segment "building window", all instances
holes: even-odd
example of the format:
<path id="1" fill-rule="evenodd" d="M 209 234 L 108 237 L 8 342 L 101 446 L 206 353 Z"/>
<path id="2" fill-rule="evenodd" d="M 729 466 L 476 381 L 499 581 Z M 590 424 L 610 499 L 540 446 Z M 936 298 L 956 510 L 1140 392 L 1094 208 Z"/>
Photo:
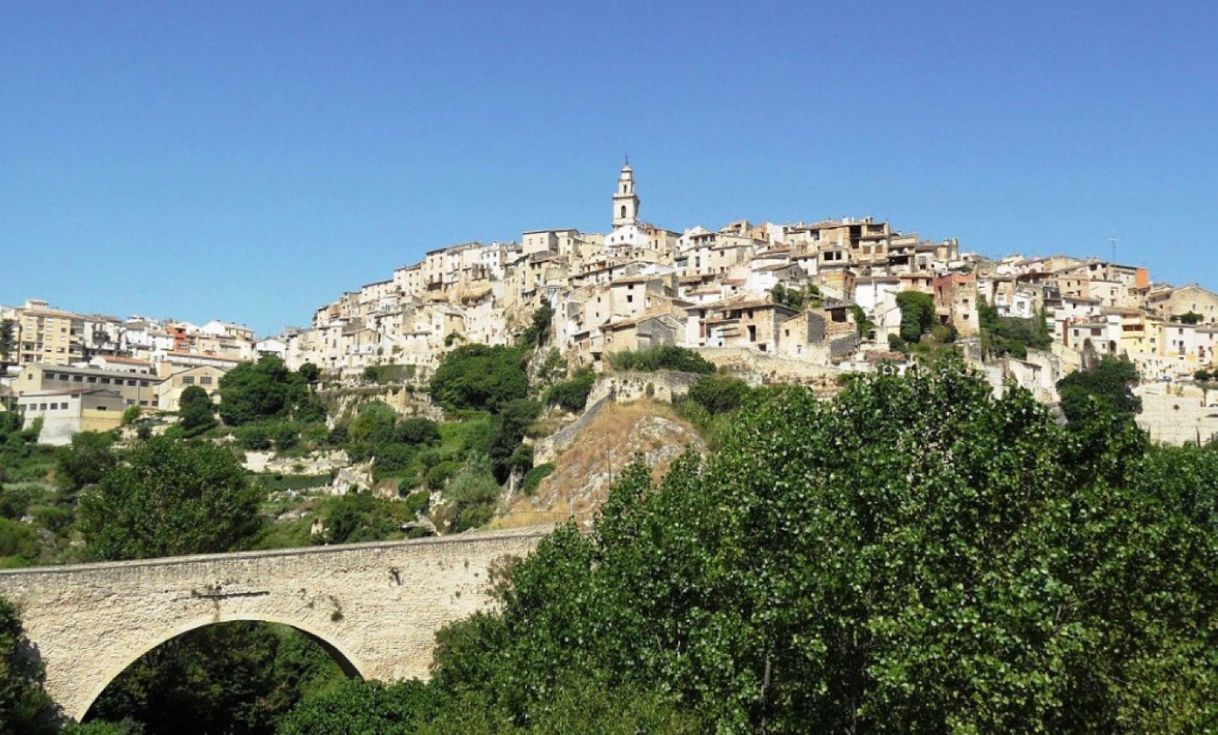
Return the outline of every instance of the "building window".
<path id="1" fill-rule="evenodd" d="M 211 385 L 213 380 L 211 376 L 204 376 L 200 378 L 200 385 Z"/>

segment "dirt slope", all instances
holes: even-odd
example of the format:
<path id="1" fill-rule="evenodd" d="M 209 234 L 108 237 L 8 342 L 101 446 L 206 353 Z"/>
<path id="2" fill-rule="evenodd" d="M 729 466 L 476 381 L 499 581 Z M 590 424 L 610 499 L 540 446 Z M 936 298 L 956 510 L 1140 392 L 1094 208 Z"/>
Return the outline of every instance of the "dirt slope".
<path id="1" fill-rule="evenodd" d="M 560 522 L 573 515 L 580 521 L 589 520 L 604 501 L 615 476 L 631 462 L 636 453 L 641 454 L 657 478 L 663 475 L 674 460 L 691 447 L 705 456 L 707 445 L 689 424 L 676 416 L 670 405 L 648 400 L 630 404 L 605 406 L 555 461 L 556 470 L 546 478 L 532 497 L 518 495 L 509 500 L 506 512 L 491 525 L 501 528 Z"/>

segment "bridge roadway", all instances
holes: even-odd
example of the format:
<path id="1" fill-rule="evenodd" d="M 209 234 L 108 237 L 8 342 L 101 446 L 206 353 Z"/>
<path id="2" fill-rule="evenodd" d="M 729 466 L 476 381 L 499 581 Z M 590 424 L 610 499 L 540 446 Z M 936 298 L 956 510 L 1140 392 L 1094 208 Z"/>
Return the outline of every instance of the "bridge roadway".
<path id="1" fill-rule="evenodd" d="M 392 542 L 383 542 L 0 571 L 0 594 L 20 609 L 27 636 L 46 669 L 45 687 L 66 717 L 79 721 L 107 685 L 121 672 L 148 651 L 174 637 L 205 625 L 243 619 L 287 624 L 319 640 L 351 675 L 384 680 L 428 676 L 436 629 L 489 605 L 489 571 L 507 557 L 524 557 L 548 531 L 546 527 Z"/>

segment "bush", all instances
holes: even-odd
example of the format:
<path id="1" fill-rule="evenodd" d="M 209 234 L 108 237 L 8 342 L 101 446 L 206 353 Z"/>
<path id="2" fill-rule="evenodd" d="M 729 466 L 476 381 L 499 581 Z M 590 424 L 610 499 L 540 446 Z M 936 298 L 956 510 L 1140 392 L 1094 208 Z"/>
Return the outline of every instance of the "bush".
<path id="1" fill-rule="evenodd" d="M 36 560 L 39 555 L 39 545 L 33 529 L 27 524 L 5 518 L 0 518 L 0 557 L 16 557 L 26 563 Z"/>
<path id="2" fill-rule="evenodd" d="M 374 401 L 361 406 L 357 416 L 351 423 L 349 430 L 349 439 L 353 442 L 366 442 L 374 444 L 379 444 L 393 441 L 397 414 L 388 404 L 380 401 Z"/>
<path id="3" fill-rule="evenodd" d="M 447 509 L 449 532 L 457 533 L 484 525 L 493 517 L 495 504 L 499 495 L 500 487 L 485 460 L 477 459 L 466 463 L 444 488 L 444 496 L 451 503 Z"/>
<path id="4" fill-rule="evenodd" d="M 428 470 L 426 477 L 426 482 L 429 489 L 434 490 L 440 490 L 444 488 L 448 482 L 461 468 L 461 463 L 453 461 L 443 461 Z"/>
<path id="5" fill-rule="evenodd" d="M 424 417 L 408 417 L 398 423 L 394 430 L 394 437 L 396 441 L 416 445 L 427 445 L 438 444 L 440 440 L 440 434 L 436 422 Z"/>
<path id="6" fill-rule="evenodd" d="M 72 437 L 70 444 L 57 450 L 57 476 L 60 486 L 70 494 L 100 481 L 107 471 L 116 465 L 118 460 L 113 448 L 115 437 L 111 432 L 79 432 Z"/>
<path id="7" fill-rule="evenodd" d="M 541 465 L 535 466 L 527 472 L 521 484 L 521 491 L 527 495 L 533 495 L 539 487 L 542 481 L 548 476 L 555 471 L 556 467 L 551 463 L 546 463 Z"/>
<path id="8" fill-rule="evenodd" d="M 272 439 L 268 428 L 261 424 L 251 424 L 240 426 L 233 430 L 233 435 L 242 449 L 251 450 L 266 450 L 272 448 Z"/>
<path id="9" fill-rule="evenodd" d="M 596 377 L 594 372 L 589 368 L 581 368 L 571 379 L 552 385 L 545 393 L 544 400 L 549 405 L 557 405 L 565 410 L 573 412 L 580 412 L 585 408 L 588 397 L 594 385 Z"/>
<path id="10" fill-rule="evenodd" d="M 397 443 L 387 443 L 374 446 L 371 451 L 375 459 L 374 472 L 379 477 L 403 471 L 410 467 L 416 456 L 417 450 L 414 446 Z"/>
<path id="11" fill-rule="evenodd" d="M 294 424 L 290 423 L 283 423 L 275 427 L 272 433 L 275 446 L 278 451 L 283 451 L 291 449 L 295 447 L 299 444 L 300 434 L 299 428 Z"/>
<path id="12" fill-rule="evenodd" d="M 688 394 L 689 398 L 703 407 L 711 414 L 725 413 L 736 409 L 741 405 L 750 392 L 749 386 L 740 379 L 724 376 L 712 376 L 708 375 L 697 380 L 690 388 Z"/>
<path id="13" fill-rule="evenodd" d="M 978 304 L 978 313 L 982 347 L 985 353 L 993 355 L 1008 354 L 1020 359 L 1026 358 L 1028 348 L 1048 349 L 1053 341 L 1044 315 L 1040 314 L 1031 319 L 999 316 L 996 308 L 990 305 L 983 297 Z"/>
<path id="14" fill-rule="evenodd" d="M 421 515 L 426 513 L 430 504 L 430 493 L 425 490 L 421 490 L 412 493 L 405 498 L 404 503 L 408 513 L 413 516 Z"/>
<path id="15" fill-rule="evenodd" d="M 432 398 L 449 410 L 470 409 L 496 411 L 507 402 L 525 397 L 528 392 L 528 379 L 524 369 L 524 355 L 520 350 L 502 346 L 489 347 L 480 343 L 460 347 L 446 354 L 434 374 L 429 386 Z"/>
<path id="16" fill-rule="evenodd" d="M 141 412 L 139 405 L 131 405 L 124 410 L 120 421 L 122 426 L 129 426 L 139 419 Z"/>
<path id="17" fill-rule="evenodd" d="M 520 342 L 522 346 L 530 349 L 541 345 L 549 332 L 553 314 L 553 309 L 548 302 L 545 302 L 533 313 L 530 324 L 522 334 Z"/>
<path id="18" fill-rule="evenodd" d="M 697 353 L 687 348 L 665 345 L 637 351 L 625 351 L 607 354 L 607 358 L 612 368 L 621 371 L 629 370 L 642 371 L 671 370 L 677 371 L 710 374 L 715 372 L 715 366 Z"/>

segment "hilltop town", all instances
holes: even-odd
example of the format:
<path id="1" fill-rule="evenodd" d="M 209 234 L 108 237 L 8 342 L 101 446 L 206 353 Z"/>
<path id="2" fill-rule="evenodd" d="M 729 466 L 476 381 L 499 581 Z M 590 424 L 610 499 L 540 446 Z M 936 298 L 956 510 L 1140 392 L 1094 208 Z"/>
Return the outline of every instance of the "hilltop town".
<path id="1" fill-rule="evenodd" d="M 605 234 L 562 228 L 523 232 L 519 242 L 468 243 L 428 251 L 422 261 L 395 269 L 389 278 L 361 286 L 316 310 L 310 326 L 258 341 L 248 327 L 217 320 L 201 326 L 175 321 L 83 315 L 55 309 L 39 300 L 0 309 L 0 360 L 19 373 L 0 389 L 30 417 L 55 418 L 44 405 L 73 411 L 57 442 L 81 428 L 102 428 L 106 421 L 82 421 L 83 410 L 110 418 L 130 406 L 174 412 L 182 390 L 196 384 L 216 398 L 219 378 L 235 365 L 269 354 L 283 358 L 293 370 L 311 362 L 334 380 L 357 380 L 371 368 L 402 366 L 421 385 L 450 350 L 463 344 L 508 345 L 526 329 L 539 309 L 549 310 L 550 345 L 566 368 L 603 371 L 609 354 L 666 345 L 690 348 L 721 368 L 757 383 L 782 382 L 829 385 L 843 372 L 869 371 L 884 363 L 903 366 L 928 345 L 960 347 L 971 362 L 986 371 L 996 388 L 1012 380 L 1053 403 L 1059 378 L 1110 355 L 1131 359 L 1146 385 L 1188 380 L 1213 368 L 1218 341 L 1218 295 L 1196 284 L 1177 287 L 1154 282 L 1147 268 L 1063 255 L 993 259 L 961 250 L 956 239 L 932 242 L 869 217 L 782 224 L 735 221 L 713 230 L 700 226 L 674 231 L 644 221 L 633 167 L 623 165 L 610 198 L 612 228 Z M 1202 394 L 1194 407 L 1205 414 L 1209 394 Z"/>
<path id="2" fill-rule="evenodd" d="M 367 367 L 394 364 L 433 369 L 445 352 L 462 343 L 505 344 L 524 328 L 534 311 L 547 305 L 552 311 L 554 342 L 568 366 L 602 369 L 608 353 L 672 344 L 700 351 L 707 359 L 764 382 L 809 382 L 845 371 L 866 371 L 883 362 L 902 364 L 908 359 L 910 334 L 902 335 L 902 318 L 915 292 L 929 297 L 929 327 L 942 342 L 959 342 L 977 365 L 986 365 L 996 385 L 1012 379 L 1053 403 L 1057 379 L 1109 355 L 1132 359 L 1144 381 L 1187 380 L 1214 363 L 1218 337 L 1218 295 L 1198 285 L 1175 287 L 1154 282 L 1147 268 L 1068 256 L 988 258 L 960 250 L 957 240 L 931 242 L 871 218 L 780 224 L 734 221 L 714 231 L 700 225 L 678 232 L 643 221 L 634 172 L 628 162 L 620 171 L 611 199 L 612 230 L 604 234 L 561 228 L 523 232 L 519 243 L 470 243 L 429 251 L 421 262 L 400 267 L 388 278 L 346 293 L 316 311 L 311 327 L 284 336 L 284 356 L 291 367 L 310 362 L 336 374 L 356 375 Z M 1004 327 L 1042 335 L 1029 343 L 986 339 Z"/>

